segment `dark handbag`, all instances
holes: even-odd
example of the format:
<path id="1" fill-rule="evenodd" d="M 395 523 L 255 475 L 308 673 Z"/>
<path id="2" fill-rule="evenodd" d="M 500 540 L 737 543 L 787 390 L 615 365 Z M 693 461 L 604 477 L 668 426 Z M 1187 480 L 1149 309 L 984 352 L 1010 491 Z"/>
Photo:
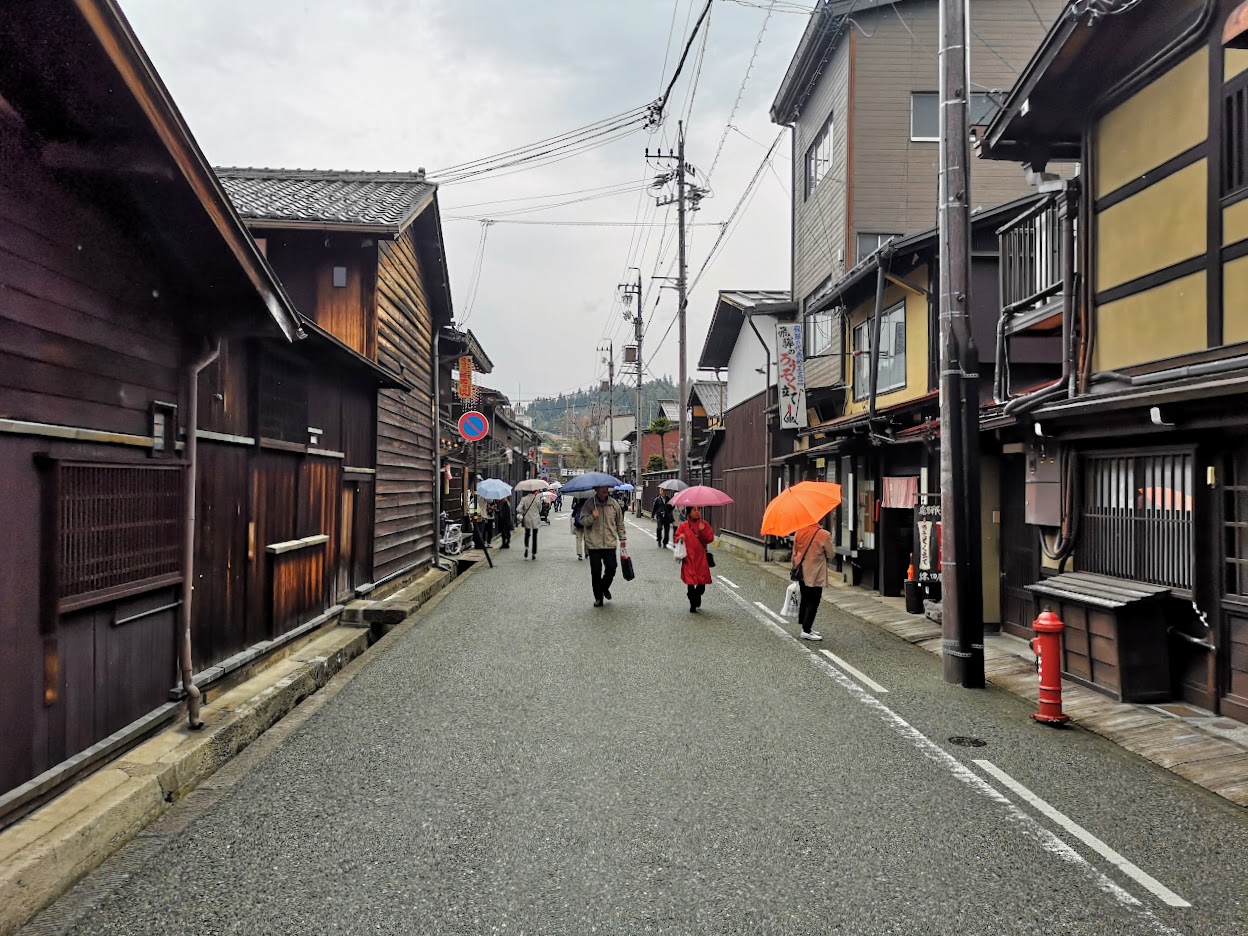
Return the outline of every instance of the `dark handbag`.
<path id="1" fill-rule="evenodd" d="M 713 554 L 710 550 L 706 550 L 706 555 L 707 563 L 709 568 L 714 568 L 716 564 L 715 559 Z"/>
<path id="2" fill-rule="evenodd" d="M 814 538 L 813 535 L 811 540 L 798 563 L 790 569 L 790 577 L 792 581 L 804 584 L 802 569 L 802 565 L 813 543 Z"/>
<path id="3" fill-rule="evenodd" d="M 630 556 L 625 554 L 620 556 L 620 567 L 622 576 L 625 581 L 632 581 L 635 577 L 633 562 Z"/>

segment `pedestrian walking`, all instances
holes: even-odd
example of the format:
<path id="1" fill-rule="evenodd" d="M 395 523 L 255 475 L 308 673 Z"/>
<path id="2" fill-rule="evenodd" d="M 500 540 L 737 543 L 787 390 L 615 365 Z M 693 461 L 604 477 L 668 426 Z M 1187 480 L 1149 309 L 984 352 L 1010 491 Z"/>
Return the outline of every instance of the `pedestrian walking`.
<path id="1" fill-rule="evenodd" d="M 520 502 L 517 509 L 517 515 L 519 523 L 524 529 L 524 558 L 529 558 L 531 543 L 532 557 L 536 561 L 537 555 L 539 529 L 541 522 L 541 507 L 543 502 L 540 492 L 530 492 Z"/>
<path id="2" fill-rule="evenodd" d="M 656 496 L 652 506 L 652 513 L 656 526 L 656 543 L 661 548 L 666 548 L 669 544 L 675 510 L 670 501 L 672 495 L 670 491 L 662 490 Z"/>
<path id="3" fill-rule="evenodd" d="M 581 523 L 580 512 L 582 508 L 587 501 L 583 498 L 574 500 L 571 516 L 572 531 L 575 538 L 575 542 L 578 561 L 584 559 L 584 552 L 585 532 Z"/>
<path id="4" fill-rule="evenodd" d="M 584 544 L 589 556 L 595 608 L 603 606 L 604 600 L 611 600 L 610 588 L 617 569 L 616 547 L 626 549 L 626 531 L 623 511 L 618 501 L 610 496 L 611 490 L 608 486 L 595 487 L 595 496 L 586 501 L 582 507 L 580 515 L 584 534 Z"/>
<path id="5" fill-rule="evenodd" d="M 498 501 L 496 507 L 496 523 L 501 539 L 501 549 L 509 549 L 513 522 L 511 503 L 509 498 L 505 498 Z"/>
<path id="6" fill-rule="evenodd" d="M 812 641 L 822 641 L 822 636 L 812 628 L 820 603 L 823 589 L 827 584 L 828 560 L 835 557 L 835 547 L 829 532 L 817 523 L 800 528 L 794 535 L 793 568 L 799 575 L 800 602 L 798 620 L 801 627 L 801 639 Z"/>
<path id="7" fill-rule="evenodd" d="M 686 584 L 691 613 L 698 613 L 706 587 L 712 582 L 706 548 L 714 541 L 714 532 L 710 524 L 702 519 L 699 507 L 694 506 L 689 509 L 688 519 L 677 528 L 675 535 L 675 543 L 684 545 L 685 555 L 681 561 L 680 574 L 682 582 Z"/>

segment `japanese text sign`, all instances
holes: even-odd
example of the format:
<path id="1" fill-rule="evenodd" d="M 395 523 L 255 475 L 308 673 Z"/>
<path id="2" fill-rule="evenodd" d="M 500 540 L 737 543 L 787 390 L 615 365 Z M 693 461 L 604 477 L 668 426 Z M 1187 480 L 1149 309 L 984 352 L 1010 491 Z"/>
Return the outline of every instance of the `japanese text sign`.
<path id="1" fill-rule="evenodd" d="M 805 392 L 802 324 L 778 324 L 777 329 L 779 408 L 780 428 L 796 430 L 806 428 L 808 424 Z"/>

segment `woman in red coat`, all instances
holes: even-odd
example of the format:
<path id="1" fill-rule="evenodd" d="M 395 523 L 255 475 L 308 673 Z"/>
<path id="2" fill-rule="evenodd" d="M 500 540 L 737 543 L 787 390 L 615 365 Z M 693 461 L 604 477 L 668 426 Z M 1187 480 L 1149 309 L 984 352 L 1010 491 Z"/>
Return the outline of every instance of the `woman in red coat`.
<path id="1" fill-rule="evenodd" d="M 690 507 L 686 520 L 675 531 L 675 542 L 685 544 L 686 555 L 681 564 L 681 580 L 686 584 L 691 613 L 697 613 L 706 587 L 712 580 L 708 563 L 706 547 L 714 541 L 714 533 L 710 524 L 702 520 L 699 507 Z"/>

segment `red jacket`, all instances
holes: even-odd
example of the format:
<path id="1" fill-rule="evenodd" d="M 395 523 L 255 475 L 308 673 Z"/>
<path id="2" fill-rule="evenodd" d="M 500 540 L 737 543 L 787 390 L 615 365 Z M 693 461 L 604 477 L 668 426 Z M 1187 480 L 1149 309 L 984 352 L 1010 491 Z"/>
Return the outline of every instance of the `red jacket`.
<path id="1" fill-rule="evenodd" d="M 678 542 L 683 538 L 688 553 L 681 563 L 681 581 L 688 585 L 710 585 L 712 580 L 707 559 L 706 547 L 715 540 L 713 529 L 709 523 L 704 520 L 687 520 L 680 524 L 675 533 L 675 538 Z"/>

